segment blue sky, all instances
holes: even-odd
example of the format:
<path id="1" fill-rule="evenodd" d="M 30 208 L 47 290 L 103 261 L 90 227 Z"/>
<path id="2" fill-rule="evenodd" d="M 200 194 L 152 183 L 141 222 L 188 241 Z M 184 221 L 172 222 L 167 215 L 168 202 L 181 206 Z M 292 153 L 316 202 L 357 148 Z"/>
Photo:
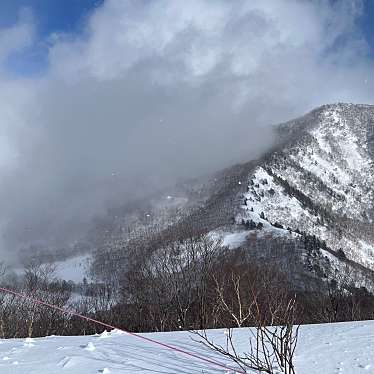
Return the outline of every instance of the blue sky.
<path id="1" fill-rule="evenodd" d="M 361 24 L 362 30 L 365 36 L 367 41 L 371 47 L 372 53 L 374 56 L 374 1 L 372 0 L 366 0 L 364 1 L 365 9 L 364 14 L 361 20 Z"/>
<path id="2" fill-rule="evenodd" d="M 94 9 L 102 4 L 106 0 L 2 0 L 0 3 L 0 28 L 10 26 L 16 23 L 19 16 L 20 11 L 24 8 L 31 10 L 36 25 L 37 43 L 22 51 L 12 55 L 8 60 L 8 66 L 10 71 L 17 75 L 38 75 L 46 69 L 48 64 L 47 57 L 48 50 L 46 42 L 48 36 L 54 33 L 80 33 L 87 17 Z M 371 55 L 374 59 L 374 0 L 363 0 L 364 6 L 364 14 L 359 21 L 359 26 L 367 41 L 371 48 Z"/>
<path id="3" fill-rule="evenodd" d="M 0 3 L 0 28 L 12 26 L 17 22 L 21 9 L 27 9 L 31 10 L 35 23 L 38 43 L 27 49 L 10 57 L 8 63 L 9 68 L 18 75 L 37 75 L 45 70 L 47 63 L 47 47 L 44 41 L 53 33 L 59 33 L 63 32 L 70 33 L 79 33 L 87 17 L 93 9 L 101 4 L 105 0 L 2 0 Z"/>
<path id="4" fill-rule="evenodd" d="M 50 34 L 52 32 L 65 31 L 70 32 L 79 31 L 80 26 L 85 16 L 94 8 L 101 4 L 104 0 L 4 0 L 0 2 L 0 26 L 8 26 L 14 24 L 17 20 L 19 12 L 21 8 L 30 8 L 35 15 L 38 27 L 38 31 L 41 36 Z"/>

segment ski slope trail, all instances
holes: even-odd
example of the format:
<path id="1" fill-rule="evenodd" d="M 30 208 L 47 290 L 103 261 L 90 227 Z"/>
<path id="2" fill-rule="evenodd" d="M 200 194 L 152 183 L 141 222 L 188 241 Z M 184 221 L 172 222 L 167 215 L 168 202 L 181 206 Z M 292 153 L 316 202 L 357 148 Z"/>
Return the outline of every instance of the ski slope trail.
<path id="1" fill-rule="evenodd" d="M 147 374 L 153 373 L 164 374 L 200 374 L 227 373 L 227 370 L 221 369 L 182 354 L 137 339 L 119 331 L 108 332 L 99 335 L 68 337 L 55 336 L 33 339 L 16 339 L 0 340 L 0 374 L 54 374 L 63 373 L 74 374 L 115 373 L 128 374 L 132 373 Z M 300 337 L 297 349 L 296 366 L 298 374 L 374 373 L 374 321 L 301 326 Z M 187 332 L 171 332 L 169 333 L 154 333 L 145 335 L 196 354 L 230 365 L 231 363 L 199 343 L 196 336 Z M 247 329 L 235 329 L 234 338 L 239 349 L 246 350 L 249 334 Z M 217 343 L 224 344 L 225 339 L 224 330 L 213 330 L 208 333 Z"/>

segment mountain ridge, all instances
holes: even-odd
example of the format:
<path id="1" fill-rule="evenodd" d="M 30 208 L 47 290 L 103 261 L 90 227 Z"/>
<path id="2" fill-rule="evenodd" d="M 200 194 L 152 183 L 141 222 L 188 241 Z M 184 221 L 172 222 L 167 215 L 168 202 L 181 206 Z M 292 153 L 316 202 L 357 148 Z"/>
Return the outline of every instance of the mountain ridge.
<path id="1" fill-rule="evenodd" d="M 315 109 L 301 117 L 281 124 L 274 127 L 280 135 L 278 143 L 260 159 L 226 168 L 223 178 L 229 181 L 226 185 L 218 182 L 219 187 L 211 197 L 200 207 L 176 224 L 169 227 L 169 231 L 180 231 L 180 226 L 194 225 L 204 232 L 221 232 L 224 239 L 227 232 L 248 230 L 253 242 L 253 236 L 263 237 L 265 231 L 269 241 L 271 236 L 282 237 L 291 242 L 300 235 L 314 237 L 325 247 L 318 255 L 320 263 L 322 258 L 328 258 L 335 272 L 343 264 L 364 273 L 372 278 L 374 267 L 374 227 L 373 223 L 374 173 L 373 153 L 374 113 L 374 105 L 337 103 L 324 105 Z M 256 228 L 260 222 L 261 229 Z"/>
<path id="2" fill-rule="evenodd" d="M 221 238 L 223 244 L 231 248 L 245 248 L 258 259 L 276 258 L 280 265 L 287 268 L 286 261 L 292 260 L 298 263 L 297 272 L 313 278 L 333 278 L 344 267 L 356 272 L 359 278 L 358 285 L 366 284 L 362 278 L 373 279 L 374 263 L 374 152 L 374 105 L 337 103 L 320 106 L 301 117 L 274 126 L 278 140 L 268 152 L 258 159 L 238 164 L 215 173 L 209 177 L 196 178 L 185 182 L 142 201 L 140 205 L 114 209 L 95 226 L 86 246 L 94 249 L 93 267 L 100 268 L 104 262 L 122 272 L 126 262 L 127 250 L 134 246 L 140 246 L 152 252 L 161 246 L 196 235 L 208 235 Z"/>

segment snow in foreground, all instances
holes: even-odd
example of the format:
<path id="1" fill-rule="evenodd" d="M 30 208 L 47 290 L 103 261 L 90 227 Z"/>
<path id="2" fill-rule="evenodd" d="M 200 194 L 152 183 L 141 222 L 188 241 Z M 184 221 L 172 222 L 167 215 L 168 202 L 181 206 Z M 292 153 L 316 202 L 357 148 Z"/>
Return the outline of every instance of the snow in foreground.
<path id="1" fill-rule="evenodd" d="M 95 336 L 63 337 L 54 336 L 37 339 L 22 339 L 0 340 L 0 374 L 21 373 L 34 374 L 67 373 L 71 374 L 116 373 L 157 373 L 161 374 L 182 373 L 189 374 L 228 373 L 223 369 L 211 367 L 204 363 L 176 352 L 164 349 L 120 332 L 116 331 Z M 367 373 L 374 373 L 374 321 L 303 326 L 300 331 L 300 339 L 297 351 L 296 365 L 298 374 Z M 224 362 L 220 357 L 193 340 L 194 336 L 186 332 L 174 332 L 172 333 L 162 333 L 146 334 L 151 338 Z M 245 329 L 235 330 L 234 336 L 243 349 L 246 345 L 249 332 Z M 209 334 L 215 339 L 222 342 L 224 338 L 223 330 L 214 330 Z"/>

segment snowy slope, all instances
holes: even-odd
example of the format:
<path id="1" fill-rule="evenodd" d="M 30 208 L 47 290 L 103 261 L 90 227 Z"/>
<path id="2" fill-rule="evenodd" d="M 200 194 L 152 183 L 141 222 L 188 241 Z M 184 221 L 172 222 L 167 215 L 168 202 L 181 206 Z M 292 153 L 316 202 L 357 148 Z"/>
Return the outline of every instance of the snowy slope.
<path id="1" fill-rule="evenodd" d="M 67 373 L 71 374 L 116 373 L 134 373 L 145 374 L 152 373 L 177 374 L 227 373 L 225 369 L 216 368 L 192 358 L 151 344 L 119 332 L 116 331 L 95 336 L 63 337 L 50 337 L 35 339 L 22 339 L 0 340 L 0 373 L 5 374 L 34 374 Z M 373 338 L 374 334 L 374 321 L 303 326 L 301 329 L 296 361 L 297 374 L 330 374 L 339 373 L 354 374 L 374 372 Z M 228 364 L 227 362 L 192 339 L 197 338 L 186 332 L 146 334 L 148 336 L 158 340 Z M 248 330 L 242 329 L 234 331 L 234 338 L 242 350 L 246 348 L 248 340 Z M 223 330 L 214 330 L 209 333 L 216 342 L 223 342 L 225 338 Z"/>
<path id="2" fill-rule="evenodd" d="M 71 258 L 70 258 L 65 261 L 59 261 L 54 264 L 56 267 L 55 274 L 57 278 L 78 283 L 82 283 L 84 278 L 89 278 L 87 272 L 88 269 L 90 256 L 88 255 L 83 255 Z"/>
<path id="3" fill-rule="evenodd" d="M 374 227 L 373 223 L 374 179 L 373 147 L 374 107 L 366 105 L 336 104 L 322 107 L 301 118 L 279 126 L 280 135 L 288 137 L 286 144 L 260 163 L 254 170 L 249 172 L 247 190 L 243 192 L 241 208 L 236 218 L 237 223 L 244 219 L 258 222 L 262 211 L 270 223 L 279 223 L 286 227 L 313 235 L 326 242 L 329 247 L 337 252 L 341 248 L 348 258 L 374 270 Z"/>

